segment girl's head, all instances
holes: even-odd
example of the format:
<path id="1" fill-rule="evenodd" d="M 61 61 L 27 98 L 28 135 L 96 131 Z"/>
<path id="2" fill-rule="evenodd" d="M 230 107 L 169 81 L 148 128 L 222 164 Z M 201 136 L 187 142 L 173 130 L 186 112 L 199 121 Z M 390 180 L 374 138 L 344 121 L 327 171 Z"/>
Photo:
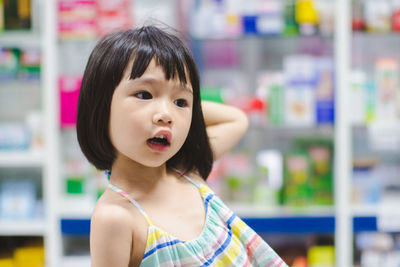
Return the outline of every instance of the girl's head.
<path id="1" fill-rule="evenodd" d="M 123 154 L 135 161 L 140 155 L 129 154 L 129 146 L 125 145 L 129 140 L 131 132 L 134 143 L 135 134 L 144 133 L 141 127 L 147 123 L 157 124 L 156 116 L 161 116 L 160 124 L 153 126 L 154 134 L 160 129 L 168 128 L 174 122 L 176 113 L 179 118 L 188 118 L 189 122 L 180 124 L 183 128 L 187 126 L 188 130 L 187 137 L 182 140 L 183 145 L 174 148 L 177 152 L 168 156 L 166 163 L 168 168 L 178 168 L 185 172 L 197 171 L 205 180 L 211 170 L 213 159 L 205 128 L 200 101 L 200 89 L 198 72 L 191 54 L 179 38 L 154 26 L 148 26 L 140 28 L 113 33 L 104 37 L 96 46 L 90 56 L 84 73 L 78 102 L 77 131 L 78 141 L 83 152 L 89 161 L 97 168 L 101 170 L 110 169 L 119 154 Z M 159 73 L 163 74 L 163 83 L 149 83 L 149 87 L 143 86 L 150 76 Z M 171 99 L 168 105 L 161 101 L 163 95 Z M 159 112 L 167 115 L 145 116 L 151 114 Z M 163 85 L 169 94 L 163 94 Z M 140 118 L 140 124 L 132 118 Z M 155 136 L 143 136 L 147 139 Z M 152 122 L 146 121 L 148 117 Z M 140 138 L 135 140 L 140 143 Z M 126 128 L 123 128 L 125 122 Z"/>

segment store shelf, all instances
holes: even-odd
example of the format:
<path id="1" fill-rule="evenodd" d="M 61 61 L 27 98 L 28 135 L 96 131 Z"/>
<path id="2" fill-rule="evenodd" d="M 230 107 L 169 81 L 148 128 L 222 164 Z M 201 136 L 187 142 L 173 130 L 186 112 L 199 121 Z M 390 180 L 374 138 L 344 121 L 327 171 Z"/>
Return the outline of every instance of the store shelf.
<path id="1" fill-rule="evenodd" d="M 353 232 L 374 232 L 378 231 L 377 220 L 378 219 L 374 216 L 358 216 L 353 218 Z"/>
<path id="2" fill-rule="evenodd" d="M 279 126 L 268 126 L 254 125 L 248 129 L 251 131 L 267 132 L 271 135 L 295 136 L 299 136 L 303 135 L 308 136 L 323 136 L 331 138 L 335 137 L 334 136 L 334 125 L 326 125 L 304 126 L 289 126 L 285 125 Z"/>
<path id="3" fill-rule="evenodd" d="M 333 233 L 335 228 L 335 221 L 334 216 L 288 216 L 286 217 L 260 217 L 256 218 L 248 217 L 242 219 L 258 233 Z M 90 231 L 90 219 L 71 219 L 63 218 L 61 221 L 61 232 L 65 235 L 89 235 Z"/>
<path id="4" fill-rule="evenodd" d="M 310 36 L 302 35 L 293 35 L 271 34 L 256 34 L 250 33 L 252 34 L 243 34 L 239 36 L 225 36 L 221 34 L 216 35 L 204 36 L 200 37 L 191 35 L 190 38 L 195 41 L 207 41 L 230 40 L 237 41 L 244 40 L 252 38 L 254 39 L 255 38 L 261 40 L 263 39 L 274 40 L 293 42 L 295 40 L 303 40 L 319 38 L 320 39 L 333 39 L 334 35 L 333 34 L 329 35 L 314 35 Z"/>
<path id="5" fill-rule="evenodd" d="M 362 38 L 375 39 L 375 37 L 377 41 L 379 40 L 381 41 L 386 38 L 386 40 L 391 41 L 396 40 L 400 40 L 400 33 L 396 32 L 365 32 L 355 31 L 352 34 L 354 39 L 355 38 Z"/>
<path id="6" fill-rule="evenodd" d="M 258 233 L 317 233 L 334 233 L 335 229 L 335 220 L 334 216 L 303 216 L 267 217 L 243 217 L 243 221 L 247 223 L 251 227 Z M 90 219 L 79 219 L 63 218 L 61 221 L 61 232 L 65 235 L 89 235 L 90 231 Z M 378 221 L 376 216 L 358 216 L 353 218 L 353 232 L 378 231 Z"/>
<path id="7" fill-rule="evenodd" d="M 4 151 L 0 151 L 0 167 L 40 167 L 43 165 L 44 161 L 43 153 L 39 151 L 6 151 L 2 150 Z"/>
<path id="8" fill-rule="evenodd" d="M 21 93 L 22 91 L 26 92 L 27 90 L 36 92 L 35 91 L 40 89 L 41 84 L 39 79 L 35 80 L 36 79 L 33 79 L 29 80 L 2 80 L 0 86 L 1 93 L 4 94 Z"/>
<path id="9" fill-rule="evenodd" d="M 356 205 L 352 207 L 353 215 L 353 223 L 355 232 L 369 231 L 392 232 L 400 232 L 400 212 L 398 209 L 398 204 L 392 203 L 379 204 L 373 205 Z"/>
<path id="10" fill-rule="evenodd" d="M 334 233 L 335 229 L 335 220 L 334 216 L 295 216 L 293 217 L 262 218 L 243 218 L 244 222 L 245 222 L 258 233 L 318 233 L 316 234 L 325 233 Z"/>
<path id="11" fill-rule="evenodd" d="M 387 203 L 385 204 L 373 204 L 355 205 L 352 207 L 352 211 L 354 216 L 376 216 L 380 214 L 388 213 L 392 213 L 398 209 L 398 203 Z"/>
<path id="12" fill-rule="evenodd" d="M 0 220 L 0 236 L 41 236 L 45 234 L 46 225 L 44 221 L 42 220 Z"/>
<path id="13" fill-rule="evenodd" d="M 60 209 L 58 214 L 59 214 L 61 218 L 69 219 L 70 218 L 75 219 L 80 218 L 78 219 L 83 219 L 90 218 L 92 213 L 95 206 L 95 199 L 86 197 L 87 198 L 75 197 L 71 197 L 67 198 L 63 198 L 60 202 L 61 204 L 59 205 Z"/>
<path id="14" fill-rule="evenodd" d="M 395 215 L 400 217 L 400 211 L 398 207 L 398 203 L 392 201 L 390 202 L 377 204 L 373 204 L 355 205 L 352 208 L 352 212 L 354 217 L 361 216 L 378 216 L 391 215 Z"/>
<path id="15" fill-rule="evenodd" d="M 90 255 L 78 255 L 76 256 L 65 256 L 61 259 L 61 263 L 62 263 L 61 267 L 83 267 L 90 266 Z"/>
<path id="16" fill-rule="evenodd" d="M 235 213 L 241 217 L 268 218 L 284 217 L 307 216 L 333 216 L 334 212 L 334 208 L 329 206 L 320 206 L 298 207 L 288 207 L 276 206 L 256 205 L 248 204 L 232 203 L 228 203 L 228 205 Z"/>
<path id="17" fill-rule="evenodd" d="M 0 46 L 15 47 L 23 48 L 24 47 L 39 47 L 41 42 L 40 35 L 37 33 L 30 31 L 8 31 L 10 32 L 6 32 L 0 33 Z"/>
<path id="18" fill-rule="evenodd" d="M 90 233 L 90 219 L 82 219 L 84 218 L 78 219 L 66 218 L 62 218 L 60 222 L 61 222 L 61 233 L 64 235 L 89 235 Z"/>

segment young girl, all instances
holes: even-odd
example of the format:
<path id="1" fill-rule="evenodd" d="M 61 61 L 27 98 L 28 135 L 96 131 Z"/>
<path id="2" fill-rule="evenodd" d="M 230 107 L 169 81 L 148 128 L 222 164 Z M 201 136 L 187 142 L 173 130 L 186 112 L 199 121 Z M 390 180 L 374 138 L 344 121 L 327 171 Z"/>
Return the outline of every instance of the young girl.
<path id="1" fill-rule="evenodd" d="M 220 200 L 204 182 L 211 171 L 213 161 L 219 158 L 236 144 L 246 131 L 248 124 L 246 116 L 238 109 L 225 105 L 200 101 L 199 76 L 193 59 L 189 51 L 176 36 L 153 26 L 113 33 L 103 38 L 94 49 L 88 61 L 84 75 L 79 98 L 77 124 L 77 132 L 79 143 L 84 154 L 95 167 L 108 173 L 110 185 L 100 198 L 92 215 L 90 241 L 92 267 L 144 266 L 287 266 L 261 238 L 230 210 Z"/>

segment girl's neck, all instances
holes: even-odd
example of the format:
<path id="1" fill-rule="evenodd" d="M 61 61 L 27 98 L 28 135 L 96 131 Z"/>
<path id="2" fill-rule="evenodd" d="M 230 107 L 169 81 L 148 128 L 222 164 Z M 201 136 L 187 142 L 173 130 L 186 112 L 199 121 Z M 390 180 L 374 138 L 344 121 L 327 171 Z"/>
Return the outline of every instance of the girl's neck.
<path id="1" fill-rule="evenodd" d="M 112 167 L 110 179 L 110 183 L 120 188 L 128 193 L 139 192 L 145 193 L 154 190 L 157 186 L 161 182 L 165 181 L 168 177 L 168 172 L 165 164 L 158 167 L 147 167 L 132 161 L 128 163 L 117 159 L 114 163 Z"/>

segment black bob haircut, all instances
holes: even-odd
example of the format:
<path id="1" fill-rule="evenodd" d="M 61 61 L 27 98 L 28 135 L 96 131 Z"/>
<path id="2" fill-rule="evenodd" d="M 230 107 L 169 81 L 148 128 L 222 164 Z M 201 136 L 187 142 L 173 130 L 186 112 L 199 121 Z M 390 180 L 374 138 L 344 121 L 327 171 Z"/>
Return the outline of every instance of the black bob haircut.
<path id="1" fill-rule="evenodd" d="M 183 83 L 187 84 L 187 74 L 193 89 L 193 101 L 192 120 L 188 135 L 182 147 L 172 158 L 167 161 L 167 168 L 177 168 L 185 173 L 196 171 L 205 181 L 211 171 L 213 160 L 213 156 L 206 131 L 205 124 L 201 107 L 199 74 L 193 58 L 189 50 L 177 36 L 154 26 L 145 26 L 140 28 L 121 31 L 107 35 L 97 43 L 90 56 L 84 73 L 79 95 L 77 115 L 77 138 L 82 151 L 88 160 L 99 170 L 110 170 L 116 157 L 116 151 L 110 140 L 109 131 L 109 124 L 111 101 L 115 88 L 117 87 L 130 60 L 134 60 L 130 78 L 134 79 L 142 76 L 152 59 L 156 59 L 156 64 L 162 67 L 167 80 L 176 79 Z"/>

